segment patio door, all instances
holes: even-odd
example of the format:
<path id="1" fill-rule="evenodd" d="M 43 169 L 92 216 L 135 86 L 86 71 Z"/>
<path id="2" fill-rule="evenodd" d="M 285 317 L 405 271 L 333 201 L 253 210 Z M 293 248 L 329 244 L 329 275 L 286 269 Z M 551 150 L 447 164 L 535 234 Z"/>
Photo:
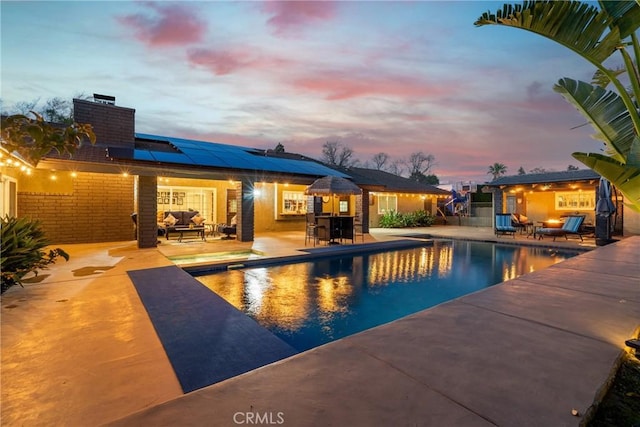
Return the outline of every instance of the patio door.
<path id="1" fill-rule="evenodd" d="M 506 200 L 506 213 L 516 213 L 516 196 L 507 195 Z"/>

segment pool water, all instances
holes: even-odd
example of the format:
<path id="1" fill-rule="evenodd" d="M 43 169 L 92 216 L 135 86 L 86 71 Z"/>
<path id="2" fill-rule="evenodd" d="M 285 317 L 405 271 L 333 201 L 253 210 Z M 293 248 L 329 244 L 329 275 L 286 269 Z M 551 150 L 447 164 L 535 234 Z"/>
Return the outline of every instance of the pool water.
<path id="1" fill-rule="evenodd" d="M 308 262 L 242 269 L 196 277 L 195 278 L 299 351 L 303 351 L 352 334 L 386 323 L 441 303 L 551 265 L 578 254 L 579 252 L 545 248 L 463 241 L 435 241 L 417 248 L 330 258 L 322 258 Z"/>

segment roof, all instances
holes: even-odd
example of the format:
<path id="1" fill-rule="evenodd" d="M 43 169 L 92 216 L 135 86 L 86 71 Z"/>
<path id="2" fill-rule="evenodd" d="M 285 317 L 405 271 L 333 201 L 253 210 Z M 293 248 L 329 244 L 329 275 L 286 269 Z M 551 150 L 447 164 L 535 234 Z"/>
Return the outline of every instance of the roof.
<path id="1" fill-rule="evenodd" d="M 213 168 L 234 169 L 241 171 L 257 171 L 317 176 L 331 175 L 345 177 L 346 175 L 317 162 L 303 156 L 291 155 L 285 156 L 275 155 L 270 151 L 218 143 L 146 134 L 136 133 L 136 143 L 132 153 L 119 150 L 110 150 L 109 157 L 120 158 L 126 158 L 131 155 L 133 160 L 167 164 Z"/>
<path id="2" fill-rule="evenodd" d="M 339 170 L 351 176 L 354 183 L 361 187 L 376 191 L 389 191 L 409 193 L 421 193 L 450 195 L 450 192 L 431 185 L 421 183 L 387 172 L 381 170 L 353 167 L 349 168 L 339 168 Z"/>
<path id="3" fill-rule="evenodd" d="M 579 169 L 581 170 L 554 172 L 550 172 L 534 174 L 528 174 L 508 176 L 501 177 L 493 181 L 487 183 L 484 185 L 491 186 L 520 185 L 525 184 L 549 183 L 558 182 L 568 182 L 586 180 L 599 179 L 600 175 L 590 169 Z"/>

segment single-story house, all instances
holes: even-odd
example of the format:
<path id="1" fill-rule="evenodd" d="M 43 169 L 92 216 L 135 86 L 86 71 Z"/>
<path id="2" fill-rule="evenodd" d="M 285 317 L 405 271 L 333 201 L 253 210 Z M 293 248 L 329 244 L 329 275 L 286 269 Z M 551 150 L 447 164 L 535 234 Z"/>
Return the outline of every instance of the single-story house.
<path id="1" fill-rule="evenodd" d="M 348 168 L 335 168 L 349 176 L 363 191 L 363 197 L 369 206 L 367 222 L 370 227 L 378 227 L 382 216 L 386 213 L 392 211 L 407 213 L 422 210 L 436 217 L 438 204 L 450 197 L 450 192 L 431 185 L 421 183 L 398 176 L 385 171 L 358 167 L 350 167 Z"/>
<path id="2" fill-rule="evenodd" d="M 121 241 L 137 238 L 139 247 L 154 247 L 157 243 L 158 223 L 166 211 L 199 211 L 209 224 L 229 224 L 234 216 L 237 221 L 237 238 L 242 241 L 252 241 L 256 232 L 304 230 L 307 210 L 334 212 L 317 198 L 304 195 L 305 188 L 318 178 L 329 175 L 351 179 L 363 189 L 362 195 L 339 200 L 340 213 L 362 217 L 366 233 L 370 224 L 376 225 L 378 213 L 386 209 L 406 210 L 429 207 L 429 202 L 441 196 L 441 190 L 429 186 L 415 187 L 410 180 L 378 171 L 368 172 L 363 169 L 348 171 L 337 170 L 302 155 L 209 142 L 155 135 L 135 133 L 135 109 L 116 106 L 113 98 L 96 97 L 93 101 L 74 99 L 74 118 L 76 122 L 92 124 L 97 140 L 95 145 L 85 144 L 70 158 L 51 152 L 34 168 L 10 153 L 4 152 L 0 162 L 1 213 L 38 219 L 50 240 L 55 244 Z M 133 212 L 137 214 L 135 229 L 132 219 Z"/>

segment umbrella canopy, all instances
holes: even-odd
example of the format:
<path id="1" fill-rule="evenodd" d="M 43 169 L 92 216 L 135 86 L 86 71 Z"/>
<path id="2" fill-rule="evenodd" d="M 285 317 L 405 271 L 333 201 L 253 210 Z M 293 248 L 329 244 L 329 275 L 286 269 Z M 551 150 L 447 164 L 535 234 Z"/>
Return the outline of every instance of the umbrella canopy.
<path id="1" fill-rule="evenodd" d="M 326 176 L 315 181 L 305 189 L 305 194 L 308 195 L 320 196 L 337 195 L 357 195 L 361 194 L 361 189 L 351 181 L 344 178 L 333 176 Z"/>
<path id="2" fill-rule="evenodd" d="M 603 177 L 600 178 L 598 193 L 598 199 L 596 205 L 596 215 L 604 217 L 608 217 L 615 213 L 616 209 L 611 199 L 611 190 L 609 181 Z"/>

